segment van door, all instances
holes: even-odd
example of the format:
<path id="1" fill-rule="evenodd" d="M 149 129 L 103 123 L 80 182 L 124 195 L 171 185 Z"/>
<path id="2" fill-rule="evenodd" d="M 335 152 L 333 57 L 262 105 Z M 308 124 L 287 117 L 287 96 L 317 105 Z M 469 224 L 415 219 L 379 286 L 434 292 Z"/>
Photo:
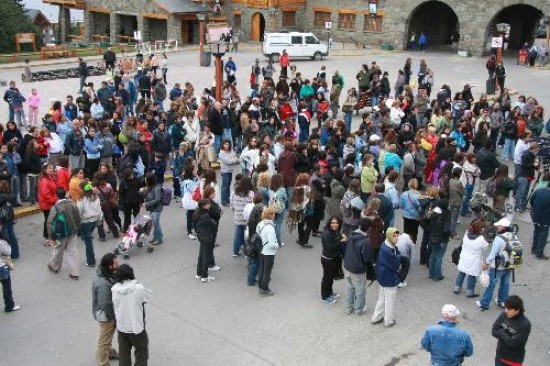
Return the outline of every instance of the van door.
<path id="1" fill-rule="evenodd" d="M 316 52 L 320 52 L 320 43 L 318 39 L 314 36 L 310 35 L 305 36 L 304 56 L 311 57 L 313 57 Z"/>
<path id="2" fill-rule="evenodd" d="M 299 35 L 292 35 L 291 38 L 291 46 L 287 51 L 290 57 L 301 57 L 306 56 L 305 53 L 305 49 L 304 51 L 305 46 L 303 40 L 303 36 Z"/>

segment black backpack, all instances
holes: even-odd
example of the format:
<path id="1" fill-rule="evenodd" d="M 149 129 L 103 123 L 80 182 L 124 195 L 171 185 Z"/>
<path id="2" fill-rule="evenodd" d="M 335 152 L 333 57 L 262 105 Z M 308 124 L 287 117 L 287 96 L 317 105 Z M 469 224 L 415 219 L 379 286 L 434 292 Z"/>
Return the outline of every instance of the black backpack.
<path id="1" fill-rule="evenodd" d="M 263 243 L 263 241 L 260 235 L 264 228 L 269 225 L 273 227 L 273 225 L 271 224 L 265 224 L 259 232 L 254 233 L 250 239 L 250 240 L 245 246 L 243 249 L 243 253 L 247 256 L 252 258 L 258 256 L 256 255 L 260 254 L 263 248 L 267 243 Z"/>

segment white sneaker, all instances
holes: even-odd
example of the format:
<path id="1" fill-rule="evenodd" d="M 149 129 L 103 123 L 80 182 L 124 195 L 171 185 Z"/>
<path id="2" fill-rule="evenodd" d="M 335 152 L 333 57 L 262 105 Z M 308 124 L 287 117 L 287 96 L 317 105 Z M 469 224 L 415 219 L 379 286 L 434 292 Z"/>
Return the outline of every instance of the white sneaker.
<path id="1" fill-rule="evenodd" d="M 207 278 L 201 278 L 201 282 L 205 283 L 207 282 L 211 282 L 215 280 L 215 277 L 208 276 Z"/>
<path id="2" fill-rule="evenodd" d="M 407 283 L 404 281 L 405 282 L 400 282 L 397 287 L 400 288 L 402 288 L 407 287 Z"/>
<path id="3" fill-rule="evenodd" d="M 196 236 L 194 234 L 190 233 L 189 235 L 188 233 L 188 238 L 192 240 L 196 240 Z"/>
<path id="4" fill-rule="evenodd" d="M 221 267 L 217 266 L 213 266 L 213 267 L 208 268 L 208 271 L 220 271 Z"/>
<path id="5" fill-rule="evenodd" d="M 197 275 L 195 275 L 195 279 L 197 280 L 201 280 L 201 277 Z"/>

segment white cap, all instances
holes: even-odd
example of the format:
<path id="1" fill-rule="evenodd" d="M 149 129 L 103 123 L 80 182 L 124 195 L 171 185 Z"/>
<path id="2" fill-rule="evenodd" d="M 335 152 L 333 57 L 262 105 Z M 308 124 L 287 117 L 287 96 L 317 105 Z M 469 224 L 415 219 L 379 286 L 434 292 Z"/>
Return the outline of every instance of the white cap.
<path id="1" fill-rule="evenodd" d="M 369 141 L 380 141 L 381 139 L 378 135 L 374 134 L 369 137 Z"/>
<path id="2" fill-rule="evenodd" d="M 511 226 L 511 223 L 509 219 L 507 218 L 503 218 L 493 224 L 495 226 L 500 226 L 507 227 Z"/>
<path id="3" fill-rule="evenodd" d="M 442 308 L 441 312 L 443 316 L 449 317 L 452 318 L 458 317 L 460 314 L 460 312 L 456 306 L 451 304 L 445 304 Z"/>

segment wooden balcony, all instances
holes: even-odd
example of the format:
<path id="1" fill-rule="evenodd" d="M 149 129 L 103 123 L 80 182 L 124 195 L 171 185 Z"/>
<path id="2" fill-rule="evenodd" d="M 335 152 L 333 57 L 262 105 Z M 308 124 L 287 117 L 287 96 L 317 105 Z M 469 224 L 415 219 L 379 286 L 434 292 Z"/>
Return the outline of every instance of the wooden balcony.
<path id="1" fill-rule="evenodd" d="M 232 3 L 245 5 L 250 8 L 266 9 L 273 8 L 281 8 L 298 7 L 300 8 L 305 6 L 306 0 L 232 0 Z"/>
<path id="2" fill-rule="evenodd" d="M 84 10 L 86 9 L 87 5 L 86 1 L 84 0 L 42 0 L 43 3 L 54 5 L 63 6 L 75 9 Z"/>

